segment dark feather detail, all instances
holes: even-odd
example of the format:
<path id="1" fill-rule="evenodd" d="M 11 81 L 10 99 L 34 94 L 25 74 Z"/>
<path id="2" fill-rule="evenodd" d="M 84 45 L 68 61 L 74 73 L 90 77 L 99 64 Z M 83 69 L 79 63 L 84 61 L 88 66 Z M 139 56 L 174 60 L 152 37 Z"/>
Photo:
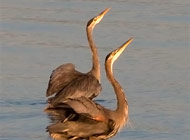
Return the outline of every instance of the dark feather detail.
<path id="1" fill-rule="evenodd" d="M 64 64 L 58 67 L 54 70 L 53 71 L 50 77 L 50 78 L 46 94 L 47 97 L 59 92 L 70 82 L 77 77 L 77 76 L 81 73 L 75 70 L 75 66 L 73 64 L 69 63 L 66 64 Z"/>
<path id="2" fill-rule="evenodd" d="M 84 97 L 89 98 L 91 99 L 95 97 L 101 92 L 102 88 L 99 82 L 95 77 L 90 74 L 86 75 L 87 74 L 82 74 L 75 79 L 69 82 L 67 86 L 58 93 L 55 96 L 55 97 L 50 98 L 48 102 L 52 105 L 54 105 L 54 106 L 62 102 L 67 99 L 72 99 L 84 96 Z"/>
<path id="3" fill-rule="evenodd" d="M 112 121 L 110 119 L 109 123 L 97 121 L 84 116 L 80 116 L 77 120 L 73 121 L 71 120 L 63 122 L 61 121 L 55 123 L 47 127 L 47 131 L 51 134 L 50 135 L 55 137 L 55 136 L 59 138 L 72 139 L 76 138 L 77 139 L 89 139 L 90 137 L 95 138 L 98 140 L 102 139 L 103 140 L 102 136 L 107 137 L 113 130 L 114 129 Z M 101 137 L 99 138 L 97 137 Z"/>
<path id="4" fill-rule="evenodd" d="M 103 107 L 97 104 L 91 100 L 87 98 L 83 97 L 79 97 L 81 98 L 74 99 L 70 99 L 66 100 L 63 104 L 59 104 L 55 107 L 65 108 L 69 108 L 69 107 L 73 109 L 77 114 L 83 115 L 92 119 L 99 121 L 107 121 L 106 118 L 105 114 L 104 109 Z M 68 105 L 68 107 L 67 107 L 64 105 Z"/>

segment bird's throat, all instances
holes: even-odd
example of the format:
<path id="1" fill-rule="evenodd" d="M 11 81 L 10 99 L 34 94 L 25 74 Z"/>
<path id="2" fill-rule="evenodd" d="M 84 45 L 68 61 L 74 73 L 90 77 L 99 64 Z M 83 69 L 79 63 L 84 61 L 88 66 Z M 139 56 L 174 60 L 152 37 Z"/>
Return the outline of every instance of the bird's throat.
<path id="1" fill-rule="evenodd" d="M 99 62 L 98 53 L 96 46 L 93 39 L 92 34 L 93 29 L 89 27 L 86 28 L 87 34 L 87 38 L 91 49 L 92 55 L 92 70 L 91 70 L 93 75 L 95 76 L 98 81 L 100 81 L 100 66 Z"/>

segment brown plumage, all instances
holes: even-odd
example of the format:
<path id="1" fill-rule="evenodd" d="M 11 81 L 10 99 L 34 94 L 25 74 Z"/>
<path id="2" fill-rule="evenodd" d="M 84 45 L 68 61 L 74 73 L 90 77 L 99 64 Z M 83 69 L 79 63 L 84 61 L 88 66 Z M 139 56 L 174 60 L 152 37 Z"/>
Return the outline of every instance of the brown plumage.
<path id="1" fill-rule="evenodd" d="M 104 140 L 108 139 L 113 136 L 127 123 L 128 119 L 128 104 L 123 90 L 118 81 L 113 76 L 112 66 L 114 62 L 131 42 L 133 39 L 131 38 L 120 47 L 108 54 L 105 60 L 105 68 L 108 79 L 112 85 L 116 95 L 117 99 L 117 108 L 114 110 L 107 109 L 91 100 L 85 97 L 81 97 L 73 99 L 68 99 L 61 103 L 57 104 L 56 108 L 51 109 L 51 107 L 47 110 L 51 116 L 57 116 L 62 115 L 65 117 L 59 117 L 65 119 L 59 119 L 53 124 L 47 127 L 47 130 L 54 139 L 63 140 L 77 140 L 81 139 L 92 140 Z M 61 113 L 64 109 L 65 113 Z"/>
<path id="2" fill-rule="evenodd" d="M 97 16 L 88 21 L 86 28 L 87 36 L 88 41 L 91 49 L 92 55 L 92 69 L 87 73 L 82 73 L 76 70 L 74 65 L 70 63 L 61 65 L 53 71 L 50 77 L 50 78 L 46 94 L 47 98 L 48 97 L 56 93 L 55 97 L 50 98 L 49 101 L 51 105 L 55 105 L 66 99 L 71 98 L 77 98 L 83 96 L 91 99 L 95 97 L 99 94 L 101 90 L 100 77 L 100 67 L 97 49 L 93 40 L 92 36 L 92 32 L 96 24 L 97 24 L 101 21 L 104 16 L 110 9 L 111 8 L 107 8 Z"/>

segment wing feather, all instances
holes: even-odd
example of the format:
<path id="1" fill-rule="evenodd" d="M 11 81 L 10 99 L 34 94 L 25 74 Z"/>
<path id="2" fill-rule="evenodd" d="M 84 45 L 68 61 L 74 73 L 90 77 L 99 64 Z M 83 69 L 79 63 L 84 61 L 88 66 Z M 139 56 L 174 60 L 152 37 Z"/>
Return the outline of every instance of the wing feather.
<path id="1" fill-rule="evenodd" d="M 65 64 L 64 64 L 58 67 L 54 70 L 53 71 L 50 77 L 50 78 L 46 94 L 47 97 L 59 92 L 61 90 L 76 77 L 79 73 L 79 72 L 75 70 L 75 66 L 73 64 L 69 63 Z"/>
<path id="2" fill-rule="evenodd" d="M 84 96 L 84 97 L 89 98 L 91 99 L 95 97 L 101 92 L 102 88 L 100 83 L 99 82 L 94 76 L 90 75 L 83 74 L 83 75 L 78 76 L 77 78 L 72 81 L 62 90 L 57 94 L 55 95 L 57 96 L 52 97 L 49 101 L 50 104 L 55 105 L 60 103 L 67 99 L 72 99 Z"/>
<path id="3" fill-rule="evenodd" d="M 66 100 L 62 103 L 57 105 L 56 107 L 61 107 L 59 108 L 63 107 L 64 109 L 65 105 L 67 105 L 71 108 L 77 113 L 81 115 L 83 115 L 97 121 L 107 121 L 107 118 L 105 114 L 104 109 L 101 105 L 97 104 L 91 100 L 85 97 L 79 97 L 81 98 L 72 99 L 68 99 Z"/>

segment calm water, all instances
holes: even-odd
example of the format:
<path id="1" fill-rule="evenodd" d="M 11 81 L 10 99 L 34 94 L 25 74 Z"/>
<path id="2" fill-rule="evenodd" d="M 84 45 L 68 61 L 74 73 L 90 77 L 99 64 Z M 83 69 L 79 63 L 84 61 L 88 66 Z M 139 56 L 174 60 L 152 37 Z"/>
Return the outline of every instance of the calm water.
<path id="1" fill-rule="evenodd" d="M 49 125 L 49 119 L 43 110 L 46 105 L 45 93 L 50 74 L 53 69 L 63 63 L 71 62 L 75 64 L 78 70 L 86 72 L 91 68 L 91 57 L 90 52 L 86 38 L 85 27 L 88 20 L 107 7 L 112 7 L 111 11 L 107 14 L 99 25 L 95 29 L 94 34 L 94 38 L 98 48 L 101 61 L 103 93 L 98 97 L 99 103 L 109 108 L 114 108 L 116 102 L 114 93 L 106 78 L 104 68 L 104 59 L 106 54 L 126 41 L 132 35 L 135 39 L 114 65 L 114 74 L 126 92 L 130 107 L 130 126 L 124 128 L 113 140 L 190 140 L 190 85 L 190 56 L 189 42 L 190 32 L 189 24 L 190 19 L 189 15 L 189 4 L 188 0 L 167 0 L 163 1 L 141 0 L 76 0 L 1 0 L 0 5 L 0 112 L 0 140 L 50 140 L 49 135 L 45 130 L 46 126 Z"/>

